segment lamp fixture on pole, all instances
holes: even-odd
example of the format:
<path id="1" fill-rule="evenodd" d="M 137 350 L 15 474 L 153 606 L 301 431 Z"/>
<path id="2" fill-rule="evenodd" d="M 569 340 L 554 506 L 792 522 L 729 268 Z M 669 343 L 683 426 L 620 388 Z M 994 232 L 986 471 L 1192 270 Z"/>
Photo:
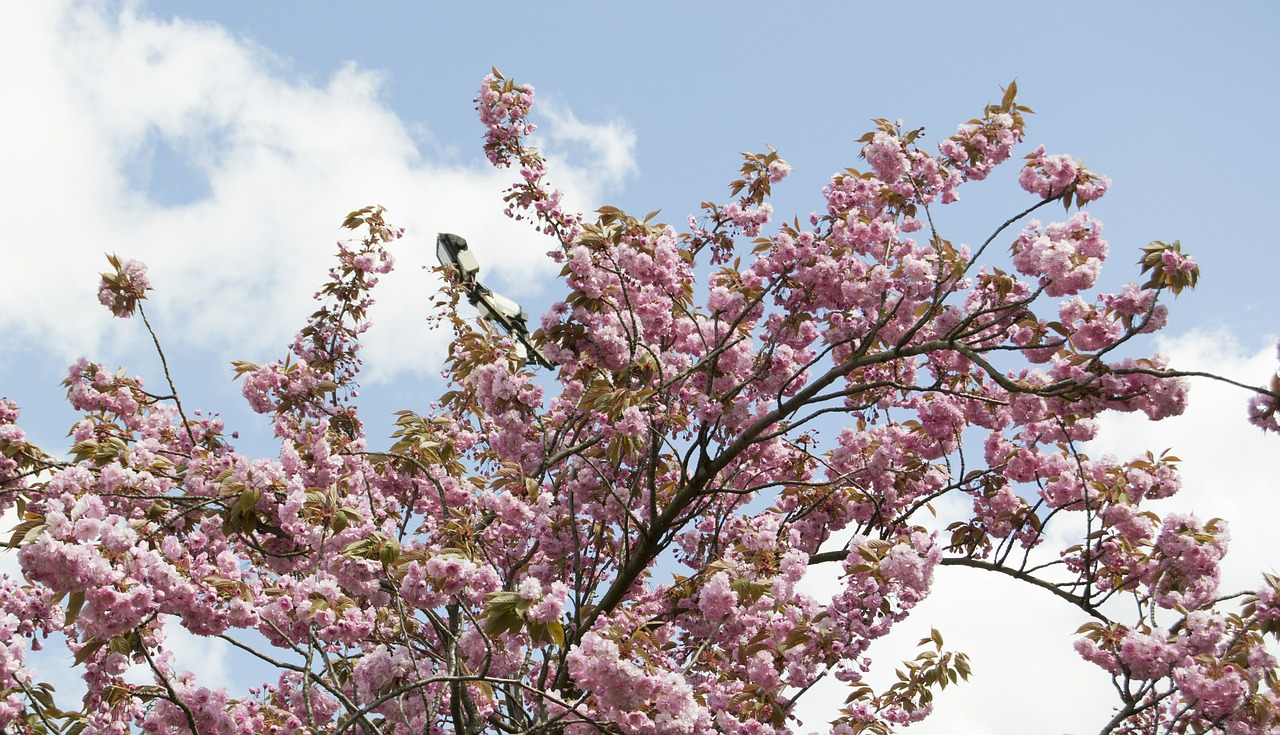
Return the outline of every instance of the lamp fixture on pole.
<path id="1" fill-rule="evenodd" d="M 437 240 L 437 257 L 441 265 L 452 266 L 459 271 L 461 281 L 465 284 L 475 284 L 479 267 L 478 262 L 469 248 L 465 239 L 457 235 L 446 233 L 439 233 Z"/>
<path id="2" fill-rule="evenodd" d="M 437 240 L 437 257 L 441 265 L 454 268 L 459 273 L 459 281 L 466 292 L 470 303 L 477 307 L 482 318 L 497 323 L 507 334 L 515 339 L 517 352 L 525 361 L 550 369 L 554 365 L 530 342 L 527 324 L 529 317 L 517 302 L 493 291 L 478 282 L 479 263 L 464 238 L 450 233 L 439 233 Z"/>

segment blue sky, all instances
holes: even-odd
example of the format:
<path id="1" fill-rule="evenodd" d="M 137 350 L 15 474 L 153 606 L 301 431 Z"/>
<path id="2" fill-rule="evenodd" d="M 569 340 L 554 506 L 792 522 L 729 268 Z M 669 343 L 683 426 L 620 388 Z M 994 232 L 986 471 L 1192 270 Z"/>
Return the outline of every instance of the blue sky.
<path id="1" fill-rule="evenodd" d="M 378 202 L 410 233 L 396 253 L 402 267 L 384 285 L 369 344 L 368 415 L 376 432 L 394 408 L 421 408 L 438 392 L 442 337 L 423 328 L 434 283 L 418 266 L 432 264 L 436 231 L 462 233 L 479 253 L 483 280 L 536 311 L 556 297 L 555 271 L 541 256 L 548 243 L 501 216 L 500 192 L 510 177 L 486 167 L 471 99 L 490 65 L 538 87 L 541 139 L 551 155 L 553 177 L 584 210 L 611 203 L 640 214 L 656 209 L 677 226 L 705 200 L 725 198 L 742 152 L 774 145 L 796 170 L 774 200 L 779 215 L 808 215 L 832 173 L 858 163 L 856 140 L 875 117 L 902 118 L 937 141 L 998 97 L 1001 86 L 1016 78 L 1022 101 L 1034 108 L 1026 147 L 1073 153 L 1115 183 L 1091 212 L 1104 222 L 1113 253 L 1104 286 L 1137 278 L 1137 249 L 1152 239 L 1180 239 L 1202 266 L 1201 288 L 1178 298 L 1163 349 L 1189 368 L 1208 367 L 1250 382 L 1264 382 L 1273 368 L 1280 252 L 1266 212 L 1280 194 L 1270 142 L 1277 122 L 1280 13 L 1271 4 L 1127 3 L 852 4 L 684 3 L 508 3 L 464 4 L 300 2 L 22 2 L 1 0 L 0 54 L 9 93 L 0 139 L 0 244 L 7 286 L 0 290 L 0 392 L 25 407 L 24 425 L 49 449 L 57 448 L 74 417 L 59 405 L 58 380 L 78 354 L 161 380 L 140 323 L 111 321 L 95 301 L 105 250 L 148 261 L 158 290 L 149 305 L 188 405 L 223 411 L 230 424 L 268 453 L 265 425 L 242 409 L 226 362 L 275 359 L 309 311 L 346 211 Z M 975 654 L 978 682 L 943 699 L 937 718 L 912 732 L 1005 732 L 1035 716 L 1035 732 L 1094 731 L 1107 718 L 1107 683 L 1070 653 L 1072 619 L 1036 597 L 1014 598 L 998 617 L 976 614 L 981 596 L 1013 594 L 982 580 L 940 579 L 937 605 L 919 614 Z M 1243 425 L 1243 396 L 1206 387 L 1192 393 L 1196 414 L 1154 429 L 1117 420 L 1097 452 L 1174 446 L 1187 461 L 1188 490 L 1180 505 L 1235 521 L 1238 575 L 1276 566 L 1261 519 L 1274 512 L 1275 450 Z M 975 243 L 1026 203 L 1011 165 L 936 215 L 951 240 Z M 1046 710 L 1018 669 L 1030 663 L 1095 706 Z M 1011 630 L 1031 622 L 1052 633 L 1010 643 Z"/>
<path id="2" fill-rule="evenodd" d="M 773 144 L 797 167 L 783 200 L 807 212 L 830 173 L 856 161 L 854 141 L 873 117 L 902 118 L 943 135 L 998 96 L 999 86 L 1017 78 L 1024 101 L 1036 110 L 1028 141 L 1076 154 L 1117 181 L 1104 213 L 1115 242 L 1182 237 L 1206 265 L 1206 290 L 1189 319 L 1235 321 L 1243 315 L 1219 305 L 1219 294 L 1265 293 L 1279 256 L 1273 252 L 1252 269 L 1231 268 L 1258 233 L 1245 225 L 1245 201 L 1268 201 L 1280 192 L 1255 149 L 1280 114 L 1275 88 L 1277 13 L 1265 4 L 1222 5 L 1209 13 L 1198 3 L 1003 3 L 958 13 L 950 3 L 880 4 L 797 3 L 782 12 L 774 3 L 480 4 L 440 11 L 409 2 L 378 3 L 357 13 L 333 3 L 171 2 L 147 3 L 158 15 L 213 20 L 277 53 L 285 73 L 320 81 L 347 62 L 386 73 L 383 101 L 408 123 L 428 129 L 430 143 L 474 162 L 477 130 L 470 105 L 477 75 L 493 65 L 566 105 L 587 121 L 620 121 L 635 132 L 639 173 L 610 199 L 644 212 L 659 207 L 675 219 L 721 191 L 739 152 Z M 1251 314 L 1241 326 L 1250 331 L 1269 322 Z M 1260 312 L 1262 299 L 1242 305 Z"/>

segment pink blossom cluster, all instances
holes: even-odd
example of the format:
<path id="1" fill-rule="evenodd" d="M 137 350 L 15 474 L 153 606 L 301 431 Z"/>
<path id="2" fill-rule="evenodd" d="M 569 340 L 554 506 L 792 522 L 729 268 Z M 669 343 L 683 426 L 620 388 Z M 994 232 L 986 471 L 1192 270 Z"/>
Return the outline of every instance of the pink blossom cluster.
<path id="1" fill-rule="evenodd" d="M 520 139 L 536 130 L 536 126 L 526 120 L 535 98 L 533 85 L 512 85 L 493 73 L 485 78 L 476 101 L 481 122 L 486 126 L 484 149 L 490 161 L 496 165 L 505 166 L 510 165 L 511 157 L 518 154 L 521 148 Z"/>
<path id="2" fill-rule="evenodd" d="M 865 146 L 862 153 L 878 178 L 882 181 L 888 183 L 897 181 L 906 173 L 909 163 L 903 143 L 897 136 L 883 131 L 876 133 L 872 141 Z"/>
<path id="3" fill-rule="evenodd" d="M 29 483 L 30 464 L 38 460 L 37 450 L 30 443 L 25 432 L 17 423 L 21 412 L 17 404 L 0 397 L 0 512 L 12 506 L 15 496 L 11 491 L 26 487 Z"/>
<path id="4" fill-rule="evenodd" d="M 1064 154 L 1047 155 L 1042 145 L 1027 157 L 1027 162 L 1019 173 L 1019 182 L 1022 188 L 1047 200 L 1071 194 L 1079 205 L 1101 198 L 1105 194 L 1111 183 L 1108 177 L 1100 177 L 1084 168 L 1079 162 Z"/>
<path id="5" fill-rule="evenodd" d="M 54 601 L 54 595 L 51 590 L 20 585 L 5 574 L 0 580 L 0 638 L 5 642 L 0 644 L 0 691 L 15 692 L 22 687 L 33 683 L 33 673 L 27 666 L 27 640 L 34 650 L 40 650 L 44 637 L 62 627 L 61 615 Z M 0 700 L 0 722 L 12 722 L 23 709 L 20 697 L 14 693 Z"/>
<path id="6" fill-rule="evenodd" d="M 904 138 L 885 124 L 871 139 L 861 153 L 868 161 L 876 178 L 885 185 L 887 192 L 908 202 L 917 202 L 921 205 L 928 205 L 939 199 L 945 204 L 957 201 L 956 189 L 965 179 L 965 173 L 946 159 L 940 160 L 911 145 L 919 131 L 909 134 Z M 903 232 L 914 231 L 924 226 L 909 215 L 900 222 Z"/>
<path id="7" fill-rule="evenodd" d="M 145 263 L 133 260 L 120 261 L 115 255 L 109 257 L 109 261 L 114 267 L 114 273 L 103 273 L 98 294 L 99 302 L 110 310 L 118 318 L 130 318 L 138 306 L 138 301 L 146 298 L 146 291 L 152 290 Z"/>
<path id="8" fill-rule="evenodd" d="M 939 143 L 939 150 L 950 163 L 955 164 L 967 179 L 976 181 L 985 179 L 992 169 L 1010 158 L 1013 147 L 1023 139 L 1023 128 L 1019 118 L 1011 111 L 991 111 L 981 120 L 975 120 L 958 126 L 957 133 Z"/>
<path id="9" fill-rule="evenodd" d="M 1161 254 L 1161 269 L 1167 274 L 1171 276 L 1176 276 L 1197 270 L 1197 266 L 1194 260 L 1188 255 L 1172 249 L 1166 249 Z"/>
<path id="10" fill-rule="evenodd" d="M 491 161 L 519 172 L 505 199 L 509 214 L 556 238 L 565 293 L 527 338 L 554 367 L 537 376 L 498 328 L 461 316 L 458 284 L 441 296 L 442 321 L 454 329 L 444 374 L 449 388 L 434 404 L 398 412 L 389 443 L 368 437 L 355 401 L 373 287 L 395 264 L 388 247 L 400 234 L 375 206 L 351 212 L 343 226 L 368 234 L 338 246 L 337 261 L 285 360 L 234 364 L 247 403 L 270 419 L 280 451 L 260 460 L 235 449 L 216 414 L 191 413 L 127 375 L 81 359 L 67 373 L 68 402 L 80 413 L 66 460 L 53 460 L 28 443 L 13 404 L 0 400 L 0 495 L 23 512 L 15 541 L 25 580 L 0 583 L 1 728 L 29 718 L 66 719 L 36 695 L 28 650 L 59 629 L 87 685 L 87 732 L 516 732 L 787 735 L 796 700 L 827 676 L 851 686 L 832 732 L 884 731 L 928 717 L 939 684 L 968 677 L 968 662 L 934 634 L 893 685 L 874 692 L 870 643 L 893 632 L 929 594 L 939 565 L 972 566 L 1032 582 L 1094 617 L 1076 647 L 1116 681 L 1126 726 L 1154 731 L 1266 732 L 1280 723 L 1280 706 L 1262 688 L 1277 669 L 1261 640 L 1280 629 L 1280 583 L 1269 582 L 1233 614 L 1218 587 L 1226 525 L 1150 509 L 1180 488 L 1176 456 L 1090 457 L 1081 451 L 1108 411 L 1174 416 L 1186 407 L 1187 381 L 1161 356 L 1141 357 L 1137 338 L 1163 328 L 1162 284 L 1194 285 L 1195 264 L 1174 245 L 1150 245 L 1143 263 L 1168 278 L 1092 294 L 1107 249 L 1099 222 L 1080 212 L 1048 225 L 1033 221 L 1014 239 L 1011 274 L 947 239 L 928 210 L 1008 159 L 1024 128 L 1014 88 L 931 154 L 915 145 L 920 133 L 883 121 L 860 142 L 871 172 L 844 169 L 823 188 L 821 212 L 773 225 L 772 190 L 791 170 L 776 151 L 748 154 L 724 204 L 708 204 L 685 232 L 605 206 L 590 220 L 564 209 L 543 157 L 526 143 L 533 90 L 492 73 L 476 98 Z M 281 670 L 245 693 L 210 688 L 178 666 L 165 638 L 172 626 L 229 639 Z M 1043 204 L 1070 191 L 1079 205 L 1106 187 L 1071 159 L 1036 151 L 1021 177 Z M 1034 567 L 1028 555 L 1066 520 L 1089 530 L 1059 557 Z M 817 565 L 837 565 L 839 583 L 821 600 L 800 585 Z M 110 293 L 142 298 L 144 271 L 120 262 Z M 936 531 L 931 512 L 949 497 L 968 512 Z M 1254 401 L 1253 420 L 1274 427 L 1276 389 Z"/>
<path id="11" fill-rule="evenodd" d="M 1135 283 L 1126 283 L 1118 294 L 1101 294 L 1098 298 L 1099 303 L 1130 329 L 1136 330 L 1137 334 L 1149 334 L 1158 331 L 1167 325 L 1168 309 L 1165 305 L 1157 303 L 1157 293 L 1153 290 L 1139 288 Z"/>
<path id="12" fill-rule="evenodd" d="M 789 175 L 793 170 L 791 165 L 785 160 L 778 159 L 768 163 L 766 167 L 766 173 L 768 180 L 772 183 L 779 183 Z"/>
<path id="13" fill-rule="evenodd" d="M 1248 405 L 1248 415 L 1250 423 L 1266 431 L 1280 433 L 1280 421 L 1277 417 L 1277 411 L 1280 407 L 1280 369 L 1271 376 L 1269 391 L 1264 389 L 1251 396 Z M 1277 356 L 1280 357 L 1280 342 L 1277 342 Z"/>
<path id="14" fill-rule="evenodd" d="M 744 236 L 753 237 L 759 234 L 762 227 L 770 221 L 772 214 L 772 205 L 766 202 L 754 207 L 743 207 L 736 202 L 727 204 L 724 208 L 724 213 L 732 222 L 735 227 L 739 228 Z"/>
<path id="15" fill-rule="evenodd" d="M 1148 573 L 1156 604 L 1165 608 L 1194 609 L 1202 607 L 1213 600 L 1218 590 L 1218 572 L 1221 559 L 1225 555 L 1229 538 L 1225 525 L 1220 521 L 1203 524 L 1193 517 L 1170 514 L 1163 519 L 1163 527 L 1155 542 L 1155 558 L 1157 562 Z"/>
<path id="16" fill-rule="evenodd" d="M 1280 407 L 1280 403 L 1274 395 L 1264 394 L 1256 394 L 1249 399 L 1248 412 L 1250 422 L 1262 429 L 1280 434 L 1280 422 L 1277 418 L 1277 411 Z"/>
<path id="17" fill-rule="evenodd" d="M 545 183 L 546 163 L 538 152 L 524 145 L 522 138 L 536 130 L 536 126 L 526 120 L 535 96 L 532 85 L 518 85 L 503 77 L 495 71 L 484 78 L 478 95 L 474 101 L 482 123 L 486 126 L 484 149 L 491 163 L 501 168 L 519 163 L 521 182 L 511 187 L 505 198 L 509 205 L 504 213 L 516 220 L 524 219 L 530 211 L 539 231 L 567 242 L 573 241 L 581 231 L 581 215 L 568 212 L 562 206 L 563 192 Z"/>
<path id="18" fill-rule="evenodd" d="M 617 643 L 591 631 L 584 636 L 581 643 L 567 654 L 567 665 L 577 685 L 596 692 L 595 701 L 597 715 L 617 724 L 621 731 L 630 735 L 683 735 L 707 731 L 711 725 L 709 712 L 696 701 L 688 684 L 676 672 L 649 672 L 635 663 L 624 658 Z"/>
<path id="19" fill-rule="evenodd" d="M 1250 682 L 1259 680 L 1277 664 L 1259 637 L 1245 634 L 1238 618 L 1202 611 L 1188 612 L 1177 625 L 1164 631 L 1144 623 L 1137 626 L 1090 624 L 1083 628 L 1089 632 L 1074 645 L 1081 656 L 1112 674 L 1118 687 L 1140 710 L 1155 709 L 1158 715 L 1138 719 L 1148 724 L 1175 721 L 1198 730 L 1210 725 L 1231 733 L 1275 732 L 1274 722 L 1268 722 L 1265 711 L 1277 704 L 1275 692 L 1255 691 Z"/>
<path id="20" fill-rule="evenodd" d="M 261 705 L 251 700 L 232 702 L 226 689 L 211 690 L 195 684 L 193 675 L 188 673 L 175 679 L 175 691 L 186 706 L 185 710 L 173 703 L 162 700 L 142 718 L 140 728 L 143 733 L 178 733 L 191 731 L 189 721 L 194 720 L 196 732 L 214 735 L 245 735 L 249 733 L 283 732 L 278 726 L 271 727 Z"/>
<path id="21" fill-rule="evenodd" d="M 1021 274 L 1039 279 L 1039 284 L 1049 296 L 1074 295 L 1093 286 L 1109 249 L 1107 242 L 1101 237 L 1102 225 L 1084 212 L 1077 212 L 1066 223 L 1054 223 L 1044 226 L 1037 220 L 1032 220 L 1013 244 L 1014 264 Z"/>

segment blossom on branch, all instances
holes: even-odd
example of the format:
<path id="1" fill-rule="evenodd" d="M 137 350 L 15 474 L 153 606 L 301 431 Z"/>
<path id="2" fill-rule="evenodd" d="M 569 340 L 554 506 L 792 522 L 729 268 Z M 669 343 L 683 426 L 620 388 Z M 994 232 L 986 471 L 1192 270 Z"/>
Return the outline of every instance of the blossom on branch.
<path id="1" fill-rule="evenodd" d="M 1226 521 L 1152 509 L 1181 488 L 1175 454 L 1090 457 L 1081 450 L 1107 412 L 1141 413 L 1155 421 L 1186 409 L 1188 376 L 1142 346 L 1169 318 L 1160 297 L 1195 285 L 1199 269 L 1178 243 L 1152 242 L 1140 258 L 1147 282 L 1096 292 L 1108 247 L 1099 221 L 1079 210 L 1062 221 L 1014 223 L 1052 201 L 1087 204 L 1109 185 L 1068 156 L 1033 152 L 1018 177 L 1035 202 L 975 248 L 951 242 L 931 212 L 1011 158 L 1031 111 L 1017 102 L 1015 85 L 930 153 L 919 146 L 924 130 L 881 119 L 860 141 L 869 172 L 843 167 L 822 190 L 818 213 L 775 223 L 771 194 L 792 169 L 776 150 L 746 154 L 724 200 L 706 202 L 687 230 L 605 206 L 589 216 L 567 211 L 541 154 L 528 143 L 534 91 L 493 71 L 475 97 L 490 162 L 513 171 L 505 211 L 551 238 L 563 292 L 525 344 L 546 356 L 553 373 L 536 376 L 506 334 L 461 309 L 466 285 L 447 280 L 434 319 L 452 329 L 439 400 L 397 412 L 389 441 L 367 435 L 357 401 L 361 343 L 378 279 L 392 270 L 399 231 L 376 205 L 351 212 L 317 306 L 279 360 L 232 363 L 248 405 L 270 423 L 280 449 L 261 459 L 239 450 L 216 414 L 186 413 L 177 393 L 153 394 L 142 379 L 81 358 L 66 373 L 67 402 L 81 414 L 61 462 L 30 444 L 14 404 L 0 399 L 0 505 L 19 517 L 9 538 L 24 579 L 0 579 L 0 729 L 16 731 L 383 734 L 504 732 L 786 735 L 795 731 L 797 702 L 828 677 L 848 686 L 830 732 L 884 734 L 930 716 L 936 698 L 971 675 L 968 659 L 933 629 L 888 687 L 873 689 L 871 643 L 898 633 L 947 565 L 1001 573 L 1090 616 L 1074 647 L 1115 684 L 1118 710 L 1102 732 L 1278 732 L 1277 667 L 1265 640 L 1280 634 L 1280 582 L 1270 576 L 1246 597 L 1220 588 L 1219 568 L 1229 537 Z M 247 692 L 208 688 L 199 672 L 183 671 L 166 639 L 177 625 L 198 636 L 219 636 L 274 671 Z M 57 632 L 88 689 L 80 711 L 55 703 L 28 653 Z M 151 287 L 142 264 L 110 256 L 99 297 L 118 317 L 132 314 Z M 1279 379 L 1254 392 L 1249 420 L 1275 431 Z M 835 569 L 830 594 L 815 597 L 800 584 L 812 567 Z M 998 239 L 1012 247 L 1012 273 L 987 251 Z M 937 508 L 963 509 L 939 522 Z"/>

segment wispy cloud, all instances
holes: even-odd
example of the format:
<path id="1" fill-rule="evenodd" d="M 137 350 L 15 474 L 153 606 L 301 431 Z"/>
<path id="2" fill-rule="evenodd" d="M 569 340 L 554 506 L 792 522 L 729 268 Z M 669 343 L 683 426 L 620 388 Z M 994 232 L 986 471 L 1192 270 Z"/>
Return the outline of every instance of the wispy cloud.
<path id="1" fill-rule="evenodd" d="M 1073 650 L 1074 631 L 1087 619 L 1083 613 L 1041 590 L 991 573 L 948 566 L 936 571 L 933 594 L 885 639 L 876 642 L 868 653 L 876 663 L 867 679 L 880 689 L 892 683 L 897 662 L 915 657 L 915 643 L 937 627 L 943 634 L 948 648 L 971 654 L 973 678 L 938 695 L 933 716 L 909 730 L 913 735 L 1095 732 L 1109 719 L 1115 695 L 1106 673 L 1079 658 Z M 1232 541 L 1222 572 L 1222 591 L 1228 593 L 1260 586 L 1260 572 L 1280 569 L 1274 538 L 1280 458 L 1275 451 L 1275 437 L 1266 436 L 1245 421 L 1246 392 L 1204 379 L 1192 382 L 1190 406 L 1185 415 L 1154 423 L 1139 415 L 1106 414 L 1100 421 L 1099 438 L 1084 448 L 1090 455 L 1128 457 L 1169 448 L 1183 460 L 1183 489 L 1173 497 L 1151 505 L 1159 513 L 1192 511 L 1202 518 L 1221 517 L 1229 521 Z M 1248 348 L 1221 334 L 1192 333 L 1156 341 L 1156 349 L 1170 357 L 1175 368 L 1211 372 L 1249 383 L 1265 384 L 1276 365 L 1274 347 Z M 837 682 L 810 693 L 799 714 L 806 724 L 798 732 L 823 731 L 846 694 Z M 805 580 L 812 595 L 833 589 L 839 583 L 834 570 L 812 571 Z M 964 509 L 939 506 L 939 517 L 949 517 Z"/>
<path id="2" fill-rule="evenodd" d="M 105 268 L 104 250 L 147 262 L 157 291 L 148 307 L 171 349 L 250 359 L 276 358 L 314 307 L 310 297 L 326 276 L 343 215 L 365 204 L 382 204 L 408 235 L 393 248 L 400 266 L 378 286 L 373 329 L 366 337 L 367 379 L 386 380 L 433 371 L 440 365 L 446 335 L 430 333 L 425 322 L 438 283 L 422 267 L 434 265 L 434 234 L 445 230 L 465 235 L 479 251 L 486 281 L 516 296 L 533 296 L 556 272 L 543 256 L 552 243 L 503 216 L 502 191 L 518 174 L 490 169 L 480 156 L 434 160 L 418 148 L 425 122 L 402 120 L 383 98 L 384 75 L 349 63 L 318 85 L 291 72 L 288 62 L 214 24 L 156 19 L 143 3 L 53 1 L 5 4 L 0 31 L 0 65 L 16 72 L 6 77 L 5 135 L 0 137 L 0 275 L 0 372 L 19 367 L 6 358 L 32 349 L 66 361 L 83 354 L 127 361 L 130 348 L 148 349 L 136 324 L 114 322 L 96 302 L 97 273 Z M 571 207 L 590 208 L 635 171 L 633 134 L 620 121 L 590 124 L 555 105 L 541 136 L 554 146 L 553 172 Z M 166 644 L 179 669 L 199 670 L 205 684 L 243 689 L 244 658 L 219 640 L 193 636 L 175 625 Z M 61 647 L 52 645 L 32 661 L 67 696 L 82 690 Z M 17 577 L 16 554 L 0 554 L 0 571 Z M 6 515 L 0 529 L 15 525 Z"/>
<path id="3" fill-rule="evenodd" d="M 555 274 L 543 256 L 551 243 L 502 215 L 501 193 L 516 174 L 488 168 L 478 155 L 464 160 L 432 160 L 415 145 L 423 123 L 400 119 L 383 98 L 383 75 L 350 63 L 319 84 L 292 74 L 286 61 L 214 24 L 155 18 L 141 5 L 65 1 L 8 5 L 0 37 L 0 63 L 22 71 L 11 78 L 5 136 L 0 143 L 0 211 L 4 223 L 0 238 L 9 277 L 0 293 L 0 338 L 6 347 L 39 345 L 64 359 L 95 350 L 106 338 L 119 345 L 138 342 L 137 329 L 119 329 L 96 303 L 96 273 L 104 268 L 103 250 L 146 261 L 157 289 L 152 310 L 173 346 L 247 358 L 275 356 L 313 308 L 309 298 L 329 267 L 340 220 L 350 210 L 374 202 L 388 207 L 390 221 L 408 229 L 408 237 L 395 248 L 400 270 L 383 281 L 365 354 L 375 380 L 438 366 L 444 335 L 430 335 L 423 322 L 438 284 L 420 267 L 434 265 L 435 232 L 457 231 L 478 246 L 486 280 L 521 295 L 533 294 Z M 554 108 L 543 135 L 571 160 L 585 154 L 592 165 L 566 165 L 553 171 L 572 205 L 595 208 L 605 188 L 615 187 L 635 170 L 633 136 L 622 123 L 585 124 L 564 108 Z"/>

